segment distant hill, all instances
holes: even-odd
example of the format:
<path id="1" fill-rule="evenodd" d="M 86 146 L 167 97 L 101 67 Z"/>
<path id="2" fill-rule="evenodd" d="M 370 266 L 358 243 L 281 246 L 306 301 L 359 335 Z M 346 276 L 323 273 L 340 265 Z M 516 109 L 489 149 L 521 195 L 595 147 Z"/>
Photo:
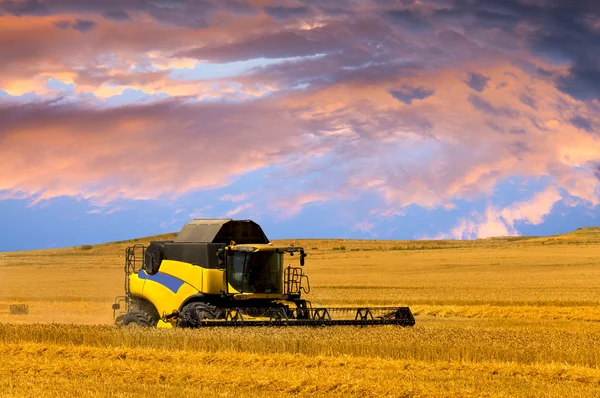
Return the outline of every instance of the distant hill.
<path id="1" fill-rule="evenodd" d="M 511 245 L 595 244 L 600 242 L 600 227 L 594 226 L 581 228 L 564 234 L 545 236 L 508 236 L 471 240 L 377 240 L 355 239 L 285 239 L 273 240 L 274 243 L 289 244 L 293 242 L 297 245 L 305 247 L 308 251 L 313 250 L 420 250 L 468 247 L 491 247 Z M 178 233 L 170 233 L 96 245 L 89 247 L 107 248 L 117 246 L 124 248 L 136 244 L 147 244 L 151 241 L 173 240 Z"/>
<path id="2" fill-rule="evenodd" d="M 575 245 L 600 244 L 600 226 L 580 228 L 568 233 L 549 236 L 510 236 L 492 237 L 484 239 L 468 240 L 378 240 L 356 239 L 285 239 L 273 240 L 274 243 L 287 244 L 293 243 L 298 246 L 304 247 L 307 251 L 316 250 L 346 250 L 350 251 L 377 250 L 428 250 L 458 248 L 496 247 L 528 245 Z M 66 251 L 85 252 L 96 254 L 120 253 L 124 251 L 126 247 L 138 244 L 146 245 L 153 241 L 166 241 L 173 240 L 178 233 L 174 232 L 163 234 L 92 245 L 83 245 L 71 247 L 28 251 L 29 252 L 43 254 L 62 253 Z"/>

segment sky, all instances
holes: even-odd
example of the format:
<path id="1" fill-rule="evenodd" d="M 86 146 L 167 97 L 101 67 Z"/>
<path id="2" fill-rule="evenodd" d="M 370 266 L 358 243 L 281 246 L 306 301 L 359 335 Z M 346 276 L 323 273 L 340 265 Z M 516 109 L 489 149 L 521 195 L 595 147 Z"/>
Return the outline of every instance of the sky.
<path id="1" fill-rule="evenodd" d="M 595 0 L 317 0 L 305 1 L 237 0 L 0 0 L 0 251 L 38 249 L 107 242 L 176 231 L 193 218 L 254 219 L 271 238 L 468 239 L 510 235 L 553 235 L 600 223 L 600 3 Z"/>

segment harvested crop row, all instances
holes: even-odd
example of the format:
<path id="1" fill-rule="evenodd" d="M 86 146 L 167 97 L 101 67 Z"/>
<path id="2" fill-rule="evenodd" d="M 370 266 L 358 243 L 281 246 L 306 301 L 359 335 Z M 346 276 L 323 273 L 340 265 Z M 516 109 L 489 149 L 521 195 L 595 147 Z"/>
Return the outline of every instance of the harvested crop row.
<path id="1" fill-rule="evenodd" d="M 473 363 L 463 362 L 387 360 L 350 357 L 331 357 L 282 354 L 262 355 L 236 352 L 175 351 L 147 348 L 107 348 L 83 346 L 26 343 L 22 344 L 0 344 L 0 354 L 9 359 L 0 364 L 0 386 L 4 394 L 16 396 L 45 396 L 66 395 L 81 396 L 132 395 L 188 396 L 192 394 L 230 396 L 300 395 L 357 396 L 371 397 L 386 396 L 442 397 L 491 396 L 509 396 L 528 391 L 538 396 L 556 397 L 565 395 L 585 397 L 597 396 L 600 391 L 600 370 L 559 364 L 527 365 L 492 362 Z"/>
<path id="2" fill-rule="evenodd" d="M 525 364 L 554 363 L 587 366 L 595 369 L 600 363 L 600 341 L 597 337 L 597 333 L 580 331 L 483 329 L 446 327 L 417 327 L 413 328 L 381 327 L 279 328 L 273 327 L 232 329 L 210 328 L 190 330 L 131 329 L 105 326 L 47 325 L 13 325 L 1 324 L 0 329 L 0 343 L 8 344 L 28 342 L 99 347 L 145 348 L 193 351 L 222 351 L 263 354 L 275 354 L 286 353 L 310 355 L 371 357 L 383 359 L 399 359 L 429 361 L 510 362 Z"/>

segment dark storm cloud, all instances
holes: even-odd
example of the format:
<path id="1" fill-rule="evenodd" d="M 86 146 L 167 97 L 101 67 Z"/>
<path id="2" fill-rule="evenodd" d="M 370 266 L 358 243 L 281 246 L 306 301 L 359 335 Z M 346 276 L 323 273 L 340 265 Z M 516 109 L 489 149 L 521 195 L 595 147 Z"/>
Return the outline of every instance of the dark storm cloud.
<path id="1" fill-rule="evenodd" d="M 410 31 L 417 32 L 421 32 L 426 30 L 432 27 L 431 20 L 425 17 L 414 11 L 408 10 L 393 10 L 385 13 L 385 17 L 393 24 L 401 27 Z"/>
<path id="2" fill-rule="evenodd" d="M 479 92 L 483 92 L 491 78 L 475 72 L 469 74 L 469 77 L 467 81 L 465 81 L 466 84 L 473 89 Z"/>
<path id="3" fill-rule="evenodd" d="M 207 1 L 196 1 L 194 2 L 184 2 L 173 5 L 167 2 L 153 2 L 146 8 L 146 12 L 157 21 L 169 25 L 197 29 L 204 29 L 211 25 L 208 21 L 212 13 L 216 9 L 215 5 Z"/>
<path id="4" fill-rule="evenodd" d="M 525 94 L 523 94 L 519 96 L 519 98 L 520 102 L 532 108 L 533 109 L 537 110 L 537 106 L 536 101 L 532 96 Z"/>
<path id="5" fill-rule="evenodd" d="M 412 104 L 413 100 L 421 100 L 431 96 L 436 92 L 434 90 L 421 87 L 414 87 L 405 85 L 403 86 L 389 91 L 392 96 L 396 99 L 408 105 Z"/>
<path id="6" fill-rule="evenodd" d="M 466 1 L 456 0 L 439 2 L 430 0 L 429 3 L 441 7 L 430 15 L 434 25 L 438 26 L 440 21 L 455 25 L 469 34 L 485 29 L 495 28 L 514 36 L 515 40 L 511 41 L 514 50 L 518 49 L 518 43 L 527 48 L 535 55 L 559 65 L 571 65 L 570 74 L 556 79 L 557 87 L 564 92 L 579 100 L 600 99 L 600 23 L 600 1 L 571 1 L 564 0 L 548 1 L 486 0 Z M 426 24 L 412 12 L 402 11 L 397 13 L 397 19 L 418 29 Z M 550 77 L 550 71 L 539 69 L 540 76 Z M 519 26 L 527 28 L 519 33 Z"/>
<path id="7" fill-rule="evenodd" d="M 119 22 L 126 21 L 130 21 L 131 19 L 130 15 L 126 12 L 122 10 L 113 10 L 109 11 L 106 11 L 102 13 L 102 15 L 105 19 Z"/>
<path id="8" fill-rule="evenodd" d="M 307 85 L 310 89 L 323 88 L 342 83 L 355 84 L 384 84 L 392 80 L 408 76 L 424 67 L 418 60 L 410 61 L 399 58 L 395 53 L 388 50 L 391 45 L 399 51 L 409 53 L 418 51 L 413 44 L 400 42 L 388 26 L 380 21 L 371 19 L 348 24 L 331 23 L 327 28 L 314 29 L 303 34 L 316 44 L 323 41 L 322 37 L 329 36 L 335 38 L 315 48 L 315 54 L 319 56 L 272 64 L 252 70 L 250 74 L 253 81 L 260 81 L 265 83 L 276 82 L 281 87 L 291 88 L 300 85 Z M 337 51 L 337 48 L 344 48 L 344 51 Z M 293 48 L 285 48 L 288 53 Z"/>
<path id="9" fill-rule="evenodd" d="M 594 174 L 597 179 L 600 180 L 600 163 L 599 163 L 594 166 Z"/>
<path id="10" fill-rule="evenodd" d="M 235 15 L 246 16 L 251 16 L 259 14 L 259 9 L 255 6 L 243 0 L 221 0 L 218 4 L 226 10 L 231 13 Z"/>
<path id="11" fill-rule="evenodd" d="M 569 120 L 571 124 L 572 124 L 578 128 L 579 128 L 588 132 L 593 132 L 595 131 L 591 121 L 590 120 L 580 116 L 575 116 Z"/>
<path id="12" fill-rule="evenodd" d="M 305 17 L 309 16 L 311 11 L 306 7 L 265 7 L 264 10 L 267 14 L 273 18 L 278 21 L 284 21 L 292 18 Z"/>
<path id="13" fill-rule="evenodd" d="M 579 100 L 584 100 L 600 98 L 600 35 L 599 26 L 595 25 L 600 18 L 599 2 L 594 3 L 583 2 L 561 2 L 538 17 L 536 22 L 540 28 L 531 40 L 533 53 L 543 57 L 557 64 L 571 64 L 569 76 L 561 76 L 556 79 L 557 87 L 564 92 Z"/>
<path id="14" fill-rule="evenodd" d="M 224 13 L 261 18 L 260 9 L 273 18 L 273 25 L 236 33 L 224 39 L 200 40 L 193 49 L 193 43 L 170 49 L 173 53 L 215 62 L 226 62 L 260 57 L 273 58 L 301 56 L 348 51 L 379 39 L 370 31 L 362 31 L 354 34 L 339 28 L 327 29 L 334 21 L 343 20 L 346 24 L 371 19 L 387 27 L 391 40 L 380 45 L 390 53 L 387 59 L 364 68 L 364 76 L 378 80 L 375 74 L 368 77 L 368 73 L 379 69 L 387 71 L 399 56 L 412 58 L 414 54 L 428 54 L 427 58 L 414 61 L 427 67 L 436 62 L 433 57 L 438 56 L 439 65 L 485 57 L 489 54 L 499 54 L 527 50 L 536 56 L 556 64 L 570 66 L 570 74 L 556 74 L 520 56 L 511 61 L 523 65 L 524 70 L 533 69 L 539 77 L 555 79 L 557 88 L 581 101 L 600 98 L 600 2 L 589 1 L 529 0 L 456 0 L 390 1 L 376 0 L 361 2 L 339 1 L 300 1 L 291 5 L 273 1 L 262 2 L 259 8 L 245 0 L 210 0 L 188 1 L 146 0 L 60 0 L 43 2 L 39 0 L 0 0 L 0 10 L 15 15 L 97 15 L 112 21 L 129 21 L 139 13 L 148 15 L 161 24 L 201 30 L 223 22 L 221 17 Z M 300 17 L 308 19 L 316 16 L 330 18 L 323 28 L 303 31 L 277 23 Z M 489 81 L 487 76 L 474 71 L 465 82 L 478 93 L 484 91 Z M 83 18 L 69 26 L 81 32 L 90 32 L 94 27 L 93 22 Z M 346 77 L 359 77 L 358 69 L 345 70 Z M 63 20 L 54 25 L 65 30 L 68 26 Z M 526 97 L 521 97 L 526 105 L 537 106 Z M 407 31 L 415 36 L 408 38 L 401 34 Z M 420 42 L 412 48 L 405 43 Z"/>
<path id="15" fill-rule="evenodd" d="M 458 21 L 469 29 L 476 27 L 490 29 L 513 30 L 527 13 L 530 7 L 523 7 L 523 5 L 510 0 L 496 1 L 490 1 L 482 0 L 471 2 L 457 0 L 451 2 L 433 12 L 433 18 L 437 20 L 453 23 Z"/>
<path id="16" fill-rule="evenodd" d="M 522 135 L 526 134 L 526 131 L 523 129 L 510 129 L 509 132 L 510 134 L 517 135 Z"/>
<path id="17" fill-rule="evenodd" d="M 107 19 L 118 21 L 128 20 L 129 13 L 143 13 L 148 15 L 158 22 L 168 25 L 192 28 L 205 28 L 209 25 L 207 21 L 215 11 L 224 10 L 229 12 L 238 11 L 249 13 L 256 7 L 249 4 L 234 0 L 226 1 L 214 0 L 210 1 L 196 0 L 192 1 L 164 0 L 60 0 L 44 2 L 38 0 L 18 1 L 13 0 L 7 1 L 0 0 L 0 9 L 17 16 L 28 15 L 36 16 L 43 15 L 69 15 L 78 14 L 82 15 L 97 14 Z"/>
<path id="18" fill-rule="evenodd" d="M 42 1 L 36 0 L 29 0 L 25 1 L 6 1 L 0 2 L 0 9 L 1 9 L 11 14 L 16 16 L 29 15 L 40 16 L 49 14 L 50 12 L 46 6 Z"/>
<path id="19" fill-rule="evenodd" d="M 260 58 L 281 58 L 316 55 L 338 50 L 340 41 L 336 38 L 326 34 L 328 29 L 317 28 L 310 31 L 285 31 L 251 37 L 237 42 L 218 45 L 212 45 L 180 52 L 176 55 L 215 62 L 228 62 Z"/>
<path id="20" fill-rule="evenodd" d="M 93 21 L 85 20 L 76 20 L 74 24 L 72 25 L 73 29 L 83 33 L 86 33 L 92 30 L 96 25 L 97 24 Z"/>
<path id="21" fill-rule="evenodd" d="M 600 58 L 595 65 L 588 65 L 588 67 L 584 69 L 578 66 L 570 69 L 569 75 L 560 77 L 556 80 L 558 88 L 572 96 L 575 99 L 583 101 L 595 99 L 600 99 Z"/>
<path id="22" fill-rule="evenodd" d="M 504 134 L 505 133 L 504 129 L 497 124 L 491 121 L 487 121 L 486 124 L 489 128 L 496 132 Z"/>
<path id="23" fill-rule="evenodd" d="M 105 83 L 109 83 L 115 85 L 120 85 L 124 86 L 129 85 L 145 85 L 162 80 L 169 74 L 169 70 L 159 71 L 128 73 L 118 73 L 106 68 L 100 68 L 92 69 L 79 70 L 75 79 L 75 83 L 84 85 L 99 86 Z"/>
<path id="24" fill-rule="evenodd" d="M 71 27 L 71 22 L 67 20 L 62 20 L 54 22 L 54 26 L 55 26 L 60 29 L 65 30 Z"/>
<path id="25" fill-rule="evenodd" d="M 519 141 L 515 141 L 509 146 L 512 151 L 516 156 L 520 156 L 531 151 L 530 147 L 524 142 Z"/>
<path id="26" fill-rule="evenodd" d="M 96 24 L 94 21 L 82 20 L 69 21 L 67 20 L 61 20 L 53 23 L 55 27 L 64 30 L 71 28 L 78 31 L 82 33 L 86 33 L 90 31 L 95 28 Z"/>
<path id="27" fill-rule="evenodd" d="M 513 117 L 517 116 L 517 112 L 509 108 L 503 107 L 495 107 L 489 102 L 477 95 L 473 94 L 468 96 L 468 100 L 475 108 L 484 113 L 493 116 L 498 116 Z"/>

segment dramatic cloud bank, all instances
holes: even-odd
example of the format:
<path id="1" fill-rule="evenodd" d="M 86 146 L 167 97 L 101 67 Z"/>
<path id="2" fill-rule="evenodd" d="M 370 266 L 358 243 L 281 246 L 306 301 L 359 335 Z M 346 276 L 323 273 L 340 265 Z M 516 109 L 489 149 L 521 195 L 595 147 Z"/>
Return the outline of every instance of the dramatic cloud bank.
<path id="1" fill-rule="evenodd" d="M 192 192 L 225 187 L 255 171 L 266 170 L 265 182 L 249 195 L 228 194 L 220 200 L 232 202 L 228 217 L 275 208 L 283 219 L 299 215 L 308 204 L 334 202 L 340 206 L 371 198 L 347 228 L 370 233 L 379 221 L 400 218 L 410 206 L 461 211 L 452 230 L 423 232 L 457 239 L 519 234 L 516 222 L 541 224 L 557 202 L 566 201 L 591 208 L 600 203 L 600 3 L 595 1 L 519 0 L 284 1 L 256 0 L 198 1 L 0 0 L 0 176 L 0 198 L 26 198 L 34 203 L 66 195 L 106 205 L 116 201 L 145 199 L 172 200 Z M 490 203 L 483 213 L 470 208 L 469 203 L 490 199 L 510 177 L 545 182 L 525 198 L 500 206 Z"/>

